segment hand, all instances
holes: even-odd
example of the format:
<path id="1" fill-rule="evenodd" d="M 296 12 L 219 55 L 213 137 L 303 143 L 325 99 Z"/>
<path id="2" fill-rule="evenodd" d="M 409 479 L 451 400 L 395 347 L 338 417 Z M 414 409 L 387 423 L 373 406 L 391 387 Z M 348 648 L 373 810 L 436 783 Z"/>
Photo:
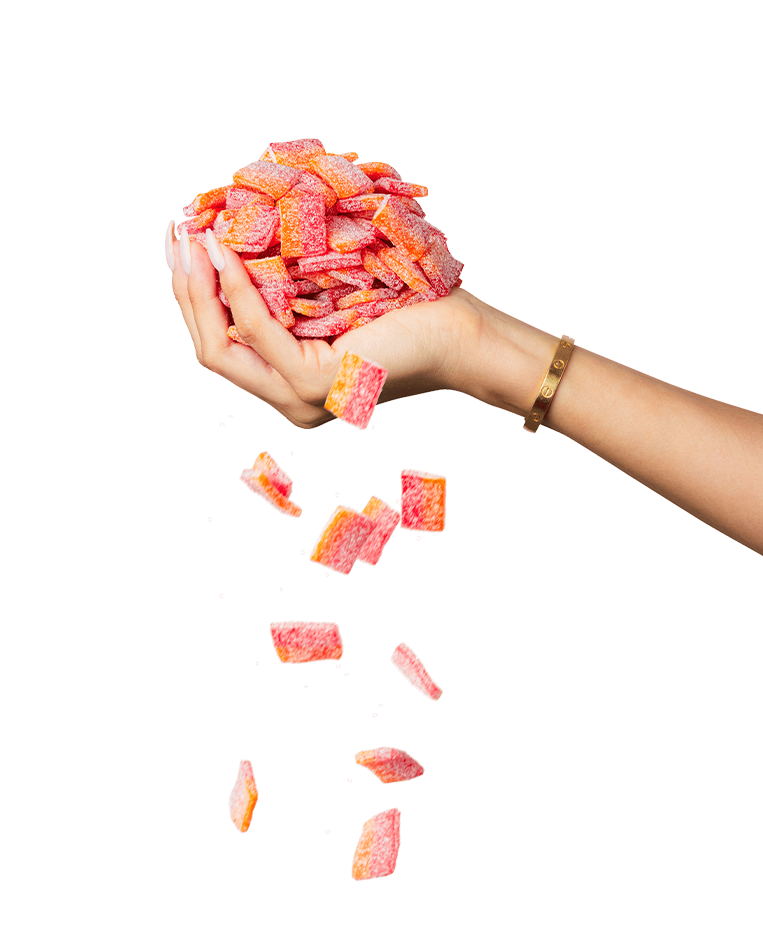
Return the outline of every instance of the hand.
<path id="1" fill-rule="evenodd" d="M 478 301 L 460 288 L 434 302 L 422 302 L 386 314 L 361 327 L 341 335 L 330 345 L 322 340 L 298 340 L 272 316 L 237 253 L 221 245 L 225 265 L 219 276 L 237 331 L 247 346 L 228 339 L 229 312 L 218 297 L 215 269 L 203 245 L 190 241 L 190 276 L 183 269 L 180 243 L 172 233 L 172 246 L 174 258 L 173 290 L 191 335 L 200 364 L 270 404 L 300 428 L 312 428 L 334 418 L 323 406 L 344 355 L 348 351 L 376 362 L 389 371 L 379 402 L 440 389 L 462 389 L 466 347 L 472 344 L 479 324 Z"/>

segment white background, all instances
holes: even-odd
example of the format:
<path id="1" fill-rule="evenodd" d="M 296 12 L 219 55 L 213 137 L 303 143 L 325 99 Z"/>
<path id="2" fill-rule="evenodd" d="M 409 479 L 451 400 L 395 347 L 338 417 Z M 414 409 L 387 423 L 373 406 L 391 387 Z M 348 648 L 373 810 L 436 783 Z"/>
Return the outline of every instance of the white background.
<path id="1" fill-rule="evenodd" d="M 253 397 L 200 367 L 173 297 L 163 251 L 164 230 L 197 193 L 222 184 L 273 141 L 318 136 L 329 150 L 392 163 L 408 181 L 428 185 L 427 217 L 446 232 L 469 291 L 506 312 L 651 375 L 739 406 L 763 411 L 760 374 L 763 234 L 762 21 L 758 2 L 555 2 L 420 4 L 162 3 L 37 5 L 6 16 L 4 170 L 4 528 L 7 539 L 2 643 L 4 922 L 10 928 L 444 927 L 551 928 L 757 928 L 761 927 L 763 647 L 760 556 L 719 534 L 551 430 L 525 433 L 520 418 L 446 392 L 381 405 L 365 433 L 340 422 L 301 432 Z M 376 568 L 358 564 L 348 577 L 327 573 L 307 558 L 317 535 L 338 502 L 361 509 L 372 494 L 394 504 L 406 466 L 447 477 L 447 527 L 441 535 L 397 530 Z M 283 667 L 271 646 L 270 621 L 307 618 L 338 621 L 346 649 L 342 662 Z M 395 805 L 401 812 L 401 847 L 395 875 L 364 883 L 350 879 L 352 857 L 364 820 Z M 288 519 L 246 490 L 237 477 L 265 449 L 289 472 L 303 517 Z M 411 783 L 384 785 L 353 762 L 356 751 L 380 746 L 404 748 L 427 770 Z M 235 831 L 226 808 L 240 759 L 251 759 L 260 796 L 248 834 Z M 401 640 L 418 653 L 444 693 L 433 703 L 414 690 L 388 661 Z"/>

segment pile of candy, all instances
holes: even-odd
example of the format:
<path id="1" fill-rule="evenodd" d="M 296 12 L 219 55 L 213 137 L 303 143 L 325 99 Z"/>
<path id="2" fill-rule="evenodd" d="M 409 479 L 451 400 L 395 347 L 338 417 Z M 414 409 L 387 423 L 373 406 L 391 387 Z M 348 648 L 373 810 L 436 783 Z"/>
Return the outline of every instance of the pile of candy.
<path id="1" fill-rule="evenodd" d="M 356 163 L 357 153 L 329 154 L 317 138 L 271 144 L 258 160 L 233 173 L 233 183 L 198 195 L 183 211 L 190 218 L 177 228 L 206 247 L 206 232 L 209 228 L 218 240 L 240 254 L 252 280 L 273 315 L 299 339 L 331 339 L 395 309 L 444 296 L 461 283 L 462 263 L 451 256 L 444 233 L 427 221 L 417 198 L 428 195 L 427 187 L 405 182 L 394 168 L 383 162 Z M 233 326 L 229 327 L 229 338 L 242 342 Z M 219 289 L 220 301 L 229 306 L 223 291 Z"/>

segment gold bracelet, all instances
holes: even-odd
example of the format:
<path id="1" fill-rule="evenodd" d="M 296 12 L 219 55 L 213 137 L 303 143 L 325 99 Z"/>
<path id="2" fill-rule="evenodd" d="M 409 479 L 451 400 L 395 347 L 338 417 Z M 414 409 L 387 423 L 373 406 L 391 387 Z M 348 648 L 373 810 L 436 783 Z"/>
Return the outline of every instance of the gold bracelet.
<path id="1" fill-rule="evenodd" d="M 563 336 L 556 350 L 552 361 L 533 406 L 524 423 L 524 429 L 532 432 L 536 432 L 546 413 L 556 393 L 558 386 L 567 367 L 574 345 L 574 340 L 567 336 Z"/>

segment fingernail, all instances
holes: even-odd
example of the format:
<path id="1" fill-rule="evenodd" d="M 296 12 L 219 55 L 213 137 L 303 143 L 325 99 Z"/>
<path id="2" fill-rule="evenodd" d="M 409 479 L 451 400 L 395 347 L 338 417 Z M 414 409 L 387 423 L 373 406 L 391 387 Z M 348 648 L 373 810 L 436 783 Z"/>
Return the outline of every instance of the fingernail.
<path id="1" fill-rule="evenodd" d="M 185 227 L 182 231 L 180 239 L 180 253 L 181 263 L 186 275 L 190 276 L 191 270 L 191 257 L 190 242 L 187 230 Z"/>
<path id="2" fill-rule="evenodd" d="M 174 251 L 173 247 L 174 237 L 174 221 L 170 221 L 167 230 L 165 238 L 165 251 L 167 263 L 171 271 L 174 271 Z"/>
<path id="3" fill-rule="evenodd" d="M 225 264 L 224 256 L 218 242 L 211 229 L 206 229 L 206 241 L 208 254 L 213 265 L 218 272 L 224 270 Z"/>

